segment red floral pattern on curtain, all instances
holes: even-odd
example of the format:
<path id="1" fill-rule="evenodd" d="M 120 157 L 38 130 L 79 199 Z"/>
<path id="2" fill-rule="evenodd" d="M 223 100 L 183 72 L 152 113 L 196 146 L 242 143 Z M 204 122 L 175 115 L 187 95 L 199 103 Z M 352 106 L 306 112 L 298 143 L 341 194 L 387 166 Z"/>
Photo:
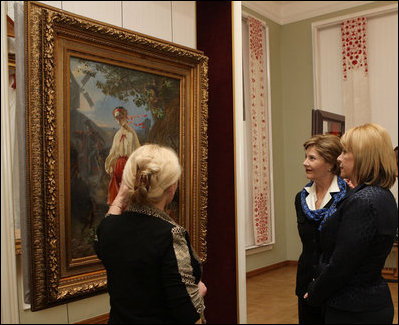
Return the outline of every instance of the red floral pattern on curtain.
<path id="1" fill-rule="evenodd" d="M 363 16 L 341 22 L 341 36 L 342 46 L 341 50 L 342 58 L 342 90 L 343 110 L 345 117 L 345 125 L 347 129 L 359 125 L 366 123 L 371 122 L 371 111 L 369 85 L 367 55 L 367 19 Z"/>
<path id="2" fill-rule="evenodd" d="M 251 118 L 252 136 L 252 149 L 253 195 L 253 216 L 255 244 L 258 245 L 267 243 L 271 241 L 271 231 L 269 185 L 268 144 L 266 103 L 265 68 L 265 54 L 264 33 L 261 21 L 252 17 L 248 17 L 249 35 L 249 66 Z"/>
<path id="3" fill-rule="evenodd" d="M 343 76 L 344 80 L 347 80 L 348 74 L 351 70 L 361 69 L 367 74 L 368 70 L 367 59 L 367 39 L 366 35 L 367 21 L 365 17 L 358 17 L 358 18 L 345 21 L 341 23 L 342 49 L 342 54 Z"/>

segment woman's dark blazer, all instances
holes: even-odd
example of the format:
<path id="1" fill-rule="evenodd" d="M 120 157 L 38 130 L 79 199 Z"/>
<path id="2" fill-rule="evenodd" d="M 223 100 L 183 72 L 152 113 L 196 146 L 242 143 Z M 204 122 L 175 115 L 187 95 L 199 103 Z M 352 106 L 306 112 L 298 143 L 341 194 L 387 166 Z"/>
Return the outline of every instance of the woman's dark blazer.
<path id="1" fill-rule="evenodd" d="M 109 323 L 149 323 L 153 324 L 170 323 L 195 323 L 200 317 L 204 309 L 203 297 L 199 294 L 198 286 L 201 276 L 201 268 L 199 260 L 191 248 L 189 237 L 186 230 L 178 225 L 166 214 L 162 211 L 152 207 L 139 207 L 135 206 L 121 215 L 109 215 L 101 221 L 97 229 L 97 239 L 95 245 L 96 253 L 106 268 L 107 274 L 107 287 L 110 297 L 111 306 Z"/>
<path id="2" fill-rule="evenodd" d="M 302 252 L 299 258 L 298 262 L 295 294 L 301 299 L 307 291 L 309 284 L 315 276 L 315 273 L 318 267 L 320 254 L 321 254 L 320 241 L 320 232 L 318 229 L 321 221 L 315 221 L 308 218 L 303 211 L 301 203 L 301 191 L 297 193 L 295 200 L 295 206 L 297 218 L 297 226 L 302 245 Z M 329 208 L 333 202 L 332 198 L 325 206 L 324 208 Z M 348 185 L 345 190 L 349 190 Z"/>
<path id="3" fill-rule="evenodd" d="M 340 310 L 353 312 L 374 311 L 387 307 L 392 304 L 390 291 L 386 281 L 382 278 L 381 273 L 386 259 L 392 247 L 398 222 L 398 209 L 392 193 L 387 189 L 377 186 L 369 186 L 361 184 L 349 192 L 340 202 L 336 213 L 329 217 L 320 231 L 322 253 L 319 273 L 316 279 L 309 285 L 309 304 L 318 305 L 325 303 L 330 307 Z"/>

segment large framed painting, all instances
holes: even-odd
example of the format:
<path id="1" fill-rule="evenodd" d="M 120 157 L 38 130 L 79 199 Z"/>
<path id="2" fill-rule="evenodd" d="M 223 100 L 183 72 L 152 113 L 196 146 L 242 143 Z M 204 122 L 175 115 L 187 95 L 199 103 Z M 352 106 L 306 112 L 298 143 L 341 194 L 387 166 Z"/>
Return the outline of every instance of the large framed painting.
<path id="1" fill-rule="evenodd" d="M 110 184 L 115 162 L 115 148 L 119 143 L 118 132 L 122 127 L 129 131 L 128 137 L 132 139 L 132 150 L 145 143 L 155 143 L 172 147 L 179 155 L 183 170 L 178 193 L 169 208 L 171 216 L 189 231 L 193 246 L 202 260 L 206 260 L 207 178 L 207 140 L 208 58 L 201 52 L 62 11 L 43 4 L 25 1 L 26 104 L 28 196 L 30 236 L 32 310 L 37 310 L 106 290 L 106 273 L 93 248 L 95 229 L 107 211 L 110 198 Z"/>

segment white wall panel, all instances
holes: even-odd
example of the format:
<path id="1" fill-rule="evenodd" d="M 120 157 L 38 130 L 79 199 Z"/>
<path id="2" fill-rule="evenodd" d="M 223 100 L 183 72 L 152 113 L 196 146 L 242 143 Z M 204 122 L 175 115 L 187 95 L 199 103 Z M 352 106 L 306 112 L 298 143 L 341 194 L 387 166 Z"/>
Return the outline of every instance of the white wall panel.
<path id="1" fill-rule="evenodd" d="M 321 106 L 315 108 L 338 114 L 343 114 L 343 109 L 342 96 L 337 96 L 337 94 L 342 94 L 342 84 L 341 53 L 338 49 L 341 47 L 340 26 L 335 26 L 337 27 L 330 28 L 320 31 L 319 45 L 320 47 L 320 58 L 325 62 L 329 63 L 320 65 L 319 75 L 320 85 L 322 90 L 322 94 L 320 102 Z"/>
<path id="2" fill-rule="evenodd" d="M 47 5 L 60 9 L 62 9 L 62 1 L 38 1 L 40 2 Z"/>
<path id="3" fill-rule="evenodd" d="M 171 1 L 123 1 L 122 5 L 123 7 L 123 27 L 128 29 L 165 40 L 172 42 L 172 29 L 171 6 Z"/>
<path id="4" fill-rule="evenodd" d="M 196 20 L 196 8 L 195 1 L 172 1 L 172 29 L 173 35 L 172 42 L 183 45 L 192 48 L 196 48 L 196 28 L 195 24 Z"/>
<path id="5" fill-rule="evenodd" d="M 39 1 L 39 2 L 80 15 L 93 19 L 135 31 L 192 48 L 196 48 L 196 6 L 195 1 Z"/>
<path id="6" fill-rule="evenodd" d="M 63 304 L 55 307 L 48 308 L 35 312 L 30 311 L 30 309 L 26 310 L 20 310 L 20 320 L 19 324 L 68 324 L 68 308 L 67 304 Z"/>
<path id="7" fill-rule="evenodd" d="M 369 18 L 368 23 L 368 54 L 369 76 L 370 97 L 371 111 L 371 117 L 372 121 L 381 125 L 389 131 L 394 146 L 398 145 L 398 17 L 397 13 L 385 16 Z"/>
<path id="8" fill-rule="evenodd" d="M 93 317 L 107 313 L 109 313 L 110 309 L 109 296 L 108 294 L 101 294 L 82 300 L 75 301 L 68 304 L 68 313 L 69 323 L 72 324 L 81 321 L 86 320 Z"/>
<path id="9" fill-rule="evenodd" d="M 7 15 L 14 21 L 15 21 L 14 14 L 14 5 L 15 1 L 8 1 L 7 4 Z"/>
<path id="10" fill-rule="evenodd" d="M 117 26 L 122 27 L 122 5 L 121 1 L 62 1 L 62 9 L 67 11 L 87 17 L 93 19 Z"/>
<path id="11" fill-rule="evenodd" d="M 243 185 L 245 176 L 244 172 L 245 168 L 244 156 L 246 155 L 242 140 L 244 139 L 243 116 L 243 79 L 242 74 L 243 70 L 242 49 L 242 22 L 241 1 L 234 1 L 232 5 L 232 20 L 233 28 L 232 32 L 233 40 L 233 70 L 234 122 L 234 136 L 236 140 L 235 147 L 235 179 L 236 183 L 235 192 L 236 197 L 241 198 L 245 197 L 245 188 Z M 246 268 L 245 243 L 245 200 L 237 200 L 236 205 L 236 239 L 237 273 L 236 277 L 237 285 L 237 290 L 238 324 L 247 324 Z"/>
<path id="12" fill-rule="evenodd" d="M 1 120 L 1 218 L 1 317 L 1 324 L 7 324 L 19 324 L 16 268 L 15 251 L 14 220 L 13 191 L 14 178 L 12 177 L 13 171 L 13 152 L 14 148 L 12 140 L 12 115 L 9 108 L 9 98 L 8 94 L 9 90 L 8 66 L 7 27 L 7 2 L 1 2 Z"/>

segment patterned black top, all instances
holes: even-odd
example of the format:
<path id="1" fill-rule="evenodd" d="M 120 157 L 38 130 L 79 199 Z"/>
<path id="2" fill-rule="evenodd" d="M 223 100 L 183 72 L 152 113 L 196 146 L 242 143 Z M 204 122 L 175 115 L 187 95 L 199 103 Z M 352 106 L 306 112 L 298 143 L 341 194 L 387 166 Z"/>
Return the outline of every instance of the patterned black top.
<path id="1" fill-rule="evenodd" d="M 103 263 L 107 272 L 107 286 L 110 297 L 110 303 L 111 307 L 109 323 L 150 323 L 154 324 L 169 323 L 195 323 L 204 312 L 204 298 L 199 294 L 198 283 L 201 277 L 201 264 L 191 246 L 187 231 L 176 223 L 166 214 L 162 211 L 152 207 L 142 206 L 131 206 L 121 215 L 109 215 L 101 221 L 97 229 L 97 239 L 95 243 L 96 253 Z"/>
<path id="2" fill-rule="evenodd" d="M 309 304 L 318 305 L 325 303 L 329 306 L 341 310 L 356 312 L 371 311 L 385 308 L 392 304 L 389 287 L 380 274 L 392 247 L 398 222 L 398 210 L 394 197 L 389 190 L 376 186 L 369 186 L 361 184 L 349 192 L 339 204 L 338 211 L 328 219 L 321 230 L 320 239 L 322 254 L 317 278 L 309 285 Z"/>

